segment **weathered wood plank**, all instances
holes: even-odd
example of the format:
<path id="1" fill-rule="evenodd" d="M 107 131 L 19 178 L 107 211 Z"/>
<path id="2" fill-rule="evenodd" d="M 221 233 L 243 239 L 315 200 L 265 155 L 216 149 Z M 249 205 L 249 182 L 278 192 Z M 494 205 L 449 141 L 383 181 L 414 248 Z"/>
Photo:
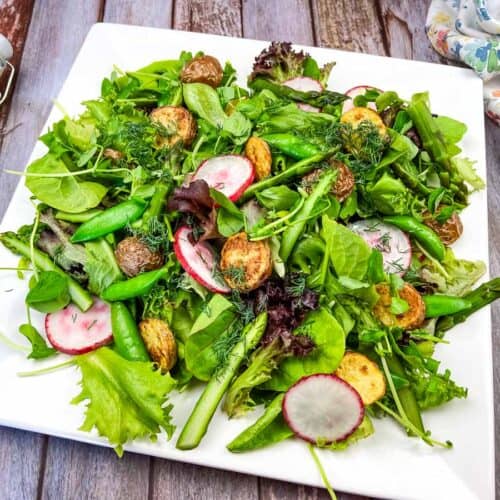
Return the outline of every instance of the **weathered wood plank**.
<path id="1" fill-rule="evenodd" d="M 388 54 L 394 57 L 398 57 L 412 59 L 448 64 L 448 61 L 433 50 L 429 42 L 425 32 L 425 23 L 427 12 L 427 5 L 431 2 L 428 0 L 417 6 L 410 0 L 396 2 L 389 0 L 379 0 L 379 12 L 383 27 L 383 31 L 387 46 Z"/>
<path id="2" fill-rule="evenodd" d="M 150 0 L 147 2 L 139 2 L 135 0 L 107 0 L 105 3 L 103 21 L 117 23 L 166 28 L 171 26 L 173 10 L 173 1 L 169 0 Z"/>
<path id="3" fill-rule="evenodd" d="M 40 495 L 41 500 L 52 500 L 61 499 L 70 500 L 106 498 L 116 500 L 138 499 L 147 497 L 150 458 L 130 453 L 125 454 L 122 459 L 118 458 L 113 450 L 60 439 L 50 438 L 47 452 L 45 472 Z"/>
<path id="4" fill-rule="evenodd" d="M 378 19 L 376 2 L 368 0 L 359 0 L 355 2 L 348 0 L 339 0 L 334 2 L 327 0 L 312 0 L 312 6 L 317 46 L 340 48 L 360 52 L 383 55 L 387 53 L 384 44 L 383 31 Z"/>
<path id="5" fill-rule="evenodd" d="M 0 33 L 7 37 L 12 45 L 14 53 L 10 61 L 17 70 L 18 70 L 22 55 L 27 32 L 30 22 L 33 6 L 33 0 L 2 0 L 0 3 Z M 0 144 L 2 137 L 1 131 L 7 118 L 11 98 L 9 96 L 0 109 Z M 7 73 L 0 78 L 0 89 L 4 90 L 7 79 Z M 16 73 L 11 91 L 11 96 L 15 85 L 17 77 Z"/>
<path id="6" fill-rule="evenodd" d="M 500 276 L 500 226 L 498 222 L 500 214 L 500 192 L 497 187 L 500 185 L 500 143 L 499 139 L 500 129 L 489 120 L 486 121 L 486 137 L 488 181 L 489 244 L 490 260 L 490 272 L 492 276 Z M 495 414 L 500 416 L 500 337 L 498 333 L 500 329 L 500 303 L 496 302 L 492 307 L 493 337 L 494 386 L 495 402 Z M 495 418 L 496 454 L 496 491 L 500 492 L 500 418 Z"/>
<path id="7" fill-rule="evenodd" d="M 299 44 L 314 45 L 314 36 L 312 28 L 311 10 L 308 0 L 291 0 L 264 2 L 257 0 L 243 0 L 242 4 L 243 28 L 243 37 L 261 39 L 265 40 L 269 39 L 283 41 L 292 41 Z"/>
<path id="8" fill-rule="evenodd" d="M 241 6 L 239 0 L 178 0 L 175 2 L 173 23 L 175 29 L 224 35 L 238 36 L 242 36 L 241 13 Z"/>

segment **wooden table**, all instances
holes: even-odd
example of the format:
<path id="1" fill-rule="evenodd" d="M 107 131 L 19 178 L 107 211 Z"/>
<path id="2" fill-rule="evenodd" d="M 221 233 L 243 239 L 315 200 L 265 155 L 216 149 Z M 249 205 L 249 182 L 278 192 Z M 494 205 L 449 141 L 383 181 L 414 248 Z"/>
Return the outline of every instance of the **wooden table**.
<path id="1" fill-rule="evenodd" d="M 299 43 L 444 63 L 430 46 L 424 32 L 427 2 L 388 0 L 72 0 L 0 0 L 0 31 L 12 41 L 15 49 L 14 63 L 18 69 L 17 83 L 11 100 L 0 109 L 0 155 L 2 168 L 23 169 L 56 96 L 91 24 L 101 21 L 170 28 L 269 40 L 288 40 Z M 323 490 L 137 455 L 128 453 L 119 461 L 113 451 L 66 440 L 0 427 L 0 499 L 153 499 L 305 499 L 328 498 Z M 490 263 L 492 275 L 500 275 L 500 227 L 496 221 L 500 214 L 500 130 L 489 121 L 486 125 L 489 194 Z M 19 178 L 0 173 L 0 216 L 4 211 Z M 497 333 L 500 323 L 500 308 L 498 304 L 493 308 L 495 360 L 499 352 L 500 342 Z M 499 401 L 500 365 L 497 361 L 495 368 L 496 408 Z M 342 493 L 339 498 L 361 498 Z M 500 441 L 497 437 L 497 454 Z M 500 436 L 499 424 L 496 435 Z"/>

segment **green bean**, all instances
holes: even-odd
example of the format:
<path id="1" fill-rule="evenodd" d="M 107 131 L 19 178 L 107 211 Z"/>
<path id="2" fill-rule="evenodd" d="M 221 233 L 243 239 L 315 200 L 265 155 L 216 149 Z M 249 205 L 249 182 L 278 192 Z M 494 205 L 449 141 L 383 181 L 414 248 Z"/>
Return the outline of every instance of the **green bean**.
<path id="1" fill-rule="evenodd" d="M 269 177 L 251 185 L 243 194 L 238 201 L 243 202 L 253 197 L 256 193 L 268 188 L 286 183 L 292 179 L 306 174 L 318 167 L 318 163 L 332 155 L 338 150 L 336 149 L 328 152 L 319 154 L 303 160 L 296 163 L 277 175 Z"/>
<path id="2" fill-rule="evenodd" d="M 98 214 L 103 212 L 103 209 L 93 208 L 95 209 L 90 209 L 84 212 L 78 213 L 69 213 L 61 211 L 57 211 L 54 218 L 61 220 L 74 223 L 83 223 L 88 221 Z"/>
<path id="3" fill-rule="evenodd" d="M 472 303 L 468 300 L 464 298 L 455 296 L 439 295 L 424 295 L 423 298 L 426 308 L 426 318 L 432 318 L 449 315 L 467 310 L 472 306 Z"/>
<path id="4" fill-rule="evenodd" d="M 116 205 L 98 214 L 88 221 L 84 223 L 76 230 L 71 239 L 72 242 L 82 242 L 92 240 L 108 234 L 125 227 L 129 224 L 140 218 L 146 209 L 147 203 L 143 200 L 137 198 L 133 198 L 122 203 Z"/>
<path id="5" fill-rule="evenodd" d="M 29 245 L 20 240 L 15 233 L 7 232 L 0 235 L 0 240 L 4 245 L 7 248 L 17 255 L 21 255 L 31 262 L 33 256 L 32 265 L 38 269 L 55 272 L 67 278 L 69 293 L 73 302 L 84 312 L 91 307 L 93 303 L 92 296 L 75 280 L 54 263 L 48 255 L 36 248 L 34 248 L 32 253 Z"/>
<path id="6" fill-rule="evenodd" d="M 129 310 L 123 302 L 115 302 L 111 304 L 111 321 L 113 337 L 116 350 L 121 356 L 130 361 L 150 361 L 150 357 L 138 330 L 137 324 Z"/>
<path id="7" fill-rule="evenodd" d="M 295 220 L 300 222 L 291 221 L 292 225 L 284 231 L 281 241 L 280 256 L 283 262 L 286 263 L 297 241 L 302 233 L 307 222 L 308 217 L 312 214 L 317 201 L 325 196 L 329 191 L 337 175 L 337 171 L 329 168 L 321 177 L 306 200 L 301 209 L 295 216 Z"/>
<path id="8" fill-rule="evenodd" d="M 249 352 L 255 347 L 260 340 L 265 330 L 267 322 L 267 313 L 261 313 L 254 322 L 249 324 L 244 328 L 239 341 L 233 348 L 229 354 L 227 364 L 215 373 L 209 381 L 197 402 L 190 416 L 184 426 L 178 439 L 176 446 L 178 449 L 185 450 L 196 448 L 205 434 L 216 409 L 229 385 L 234 377 L 241 363 Z"/>
<path id="9" fill-rule="evenodd" d="M 279 150 L 292 158 L 299 160 L 309 158 L 320 153 L 321 151 L 317 146 L 302 139 L 290 133 L 278 133 L 272 134 L 263 135 L 260 137 L 272 147 Z"/>
<path id="10" fill-rule="evenodd" d="M 417 240 L 426 251 L 433 257 L 440 261 L 444 259 L 446 253 L 446 249 L 440 238 L 432 229 L 416 220 L 416 219 L 410 216 L 401 215 L 399 216 L 387 216 L 383 218 L 384 221 L 390 223 L 408 233 Z"/>
<path id="11" fill-rule="evenodd" d="M 120 281 L 112 284 L 102 292 L 102 298 L 107 301 L 122 301 L 147 294 L 159 280 L 167 274 L 167 269 L 163 267 L 159 269 L 142 273 L 134 277 L 124 281 Z"/>

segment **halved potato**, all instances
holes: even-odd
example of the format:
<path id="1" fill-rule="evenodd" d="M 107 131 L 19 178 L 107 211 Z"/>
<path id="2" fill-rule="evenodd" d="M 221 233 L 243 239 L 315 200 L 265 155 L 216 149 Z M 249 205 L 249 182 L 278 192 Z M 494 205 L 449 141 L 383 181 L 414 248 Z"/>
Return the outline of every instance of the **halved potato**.
<path id="1" fill-rule="evenodd" d="M 391 291 L 389 285 L 383 283 L 376 285 L 376 290 L 379 295 L 379 299 L 373 309 L 374 315 L 386 326 L 397 326 L 406 330 L 417 328 L 422 325 L 425 319 L 425 304 L 420 294 L 412 285 L 405 283 L 403 287 L 399 292 L 399 297 L 408 303 L 409 309 L 405 313 L 398 315 L 393 314 L 390 309 L 392 301 Z"/>
<path id="2" fill-rule="evenodd" d="M 149 353 L 152 360 L 158 364 L 162 372 L 165 373 L 172 369 L 177 360 L 177 346 L 175 338 L 167 323 L 165 321 L 155 318 L 147 318 L 140 321 L 139 326 L 140 334 Z"/>
<path id="3" fill-rule="evenodd" d="M 340 121 L 343 123 L 350 123 L 355 129 L 362 121 L 368 121 L 374 124 L 379 131 L 381 135 L 386 135 L 386 127 L 380 115 L 373 110 L 365 107 L 354 107 L 342 115 Z"/>
<path id="4" fill-rule="evenodd" d="M 377 364 L 364 355 L 360 353 L 348 351 L 345 354 L 335 373 L 340 378 L 344 380 L 353 387 L 359 394 L 365 406 L 369 405 L 380 399 L 385 395 L 386 389 L 386 383 L 384 375 L 377 365 Z"/>
<path id="5" fill-rule="evenodd" d="M 158 134 L 158 145 L 170 147 L 181 140 L 185 146 L 189 146 L 195 138 L 197 130 L 196 122 L 192 114 L 185 108 L 178 106 L 165 106 L 156 108 L 149 114 L 152 121 L 161 124 L 165 130 L 165 135 Z"/>
<path id="6" fill-rule="evenodd" d="M 250 291 L 259 287 L 264 281 L 270 277 L 272 270 L 272 262 L 270 245 L 266 240 L 256 241 L 248 241 L 246 232 L 242 232 L 229 237 L 226 241 L 222 249 L 220 266 L 224 279 L 231 288 L 244 292 Z"/>
<path id="7" fill-rule="evenodd" d="M 261 180 L 267 177 L 271 174 L 272 157 L 269 145 L 263 140 L 257 137 L 253 136 L 248 139 L 248 140 L 245 146 L 245 156 L 251 161 L 254 166 L 257 180 Z"/>

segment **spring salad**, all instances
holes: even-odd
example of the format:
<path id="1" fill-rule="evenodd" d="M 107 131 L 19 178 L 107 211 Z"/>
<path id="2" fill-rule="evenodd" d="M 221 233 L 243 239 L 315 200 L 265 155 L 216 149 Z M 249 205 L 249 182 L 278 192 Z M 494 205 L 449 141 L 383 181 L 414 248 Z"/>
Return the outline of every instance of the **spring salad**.
<path id="1" fill-rule="evenodd" d="M 171 391 L 188 391 L 195 382 L 206 384 L 187 421 L 174 423 L 181 429 L 175 446 L 186 451 L 199 445 L 219 404 L 229 418 L 237 418 L 262 406 L 261 416 L 226 446 L 232 453 L 246 452 L 294 437 L 326 449 L 341 450 L 373 434 L 373 419 L 387 416 L 408 433 L 409 438 L 448 448 L 452 443 L 436 441 L 422 419 L 427 410 L 468 394 L 433 356 L 435 344 L 445 342 L 445 332 L 500 296 L 500 278 L 474 287 L 485 271 L 485 264 L 461 259 L 450 247 L 462 234 L 461 212 L 469 203 L 469 194 L 484 187 L 470 160 L 462 156 L 459 144 L 468 127 L 454 118 L 432 114 L 428 93 L 416 93 L 407 100 L 393 90 L 361 85 L 343 94 L 326 88 L 334 62 L 321 66 L 306 53 L 295 51 L 289 43 L 274 42 L 257 56 L 245 89 L 236 83 L 235 68 L 209 55 L 183 52 L 177 60 L 158 61 L 130 73 L 117 68 L 102 82 L 100 98 L 84 102 L 85 110 L 77 119 L 65 116 L 40 138 L 48 150 L 22 173 L 37 205 L 33 224 L 0 235 L 0 242 L 21 258 L 16 272 L 30 283 L 26 297 L 27 319 L 18 331 L 32 343 L 28 358 L 42 359 L 64 353 L 72 356 L 53 366 L 19 375 L 34 375 L 72 364 L 81 371 L 81 391 L 72 402 L 86 405 L 82 428 L 107 438 L 120 456 L 127 441 L 173 434 Z M 30 319 L 31 309 L 45 314 L 45 333 L 38 332 Z"/>

